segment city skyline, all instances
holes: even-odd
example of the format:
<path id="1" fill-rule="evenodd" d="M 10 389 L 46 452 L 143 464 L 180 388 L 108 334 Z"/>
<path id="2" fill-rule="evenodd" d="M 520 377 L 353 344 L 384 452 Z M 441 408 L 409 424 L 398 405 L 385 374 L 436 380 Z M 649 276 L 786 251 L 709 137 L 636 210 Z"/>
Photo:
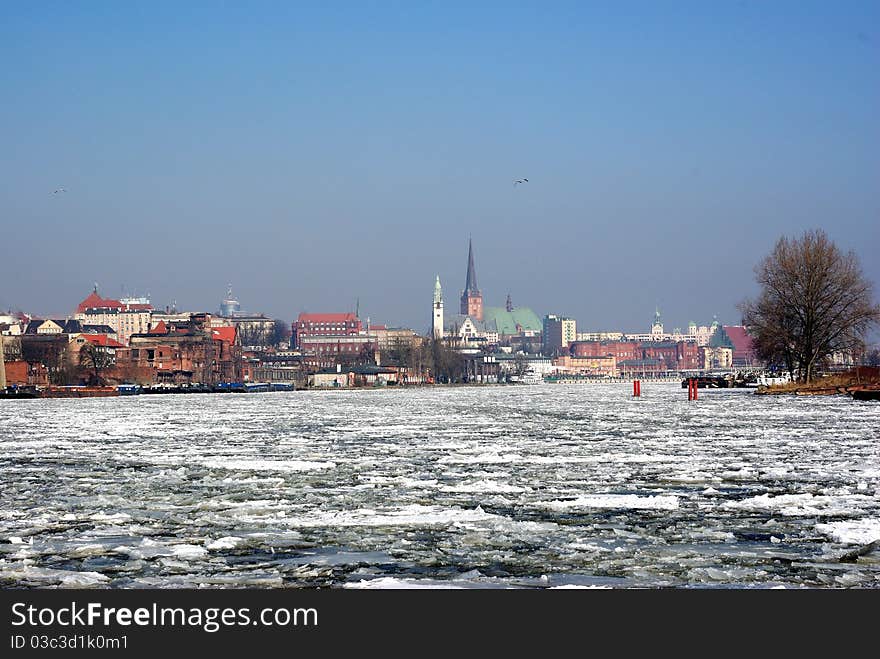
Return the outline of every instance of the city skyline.
<path id="1" fill-rule="evenodd" d="M 97 280 L 107 296 L 149 292 L 155 304 L 213 310 L 230 280 L 244 308 L 291 321 L 300 312 L 353 308 L 356 300 L 369 317 L 425 332 L 430 322 L 425 303 L 438 273 L 450 300 L 464 289 L 462 247 L 472 235 L 485 306 L 503 306 L 509 293 L 514 304 L 569 316 L 590 329 L 642 330 L 658 304 L 670 324 L 740 321 L 737 305 L 757 290 L 752 270 L 779 237 L 821 226 L 844 251 L 855 250 L 870 281 L 880 282 L 878 203 L 875 178 L 880 166 L 880 137 L 873 111 L 880 105 L 880 41 L 868 27 L 880 23 L 877 3 L 676 3 L 665 7 L 636 2 L 626 10 L 562 2 L 551 4 L 461 4 L 327 8 L 258 4 L 246 7 L 57 5 L 50 14 L 29 5 L 8 9 L 0 27 L 3 81 L 14 93 L 1 109 L 8 156 L 0 165 L 6 271 L 0 305 L 48 315 L 67 311 Z"/>
<path id="2" fill-rule="evenodd" d="M 168 304 L 163 304 L 155 300 L 147 293 L 127 291 L 121 285 L 119 295 L 113 295 L 99 286 L 98 282 L 94 282 L 91 291 L 103 298 L 110 300 L 145 302 L 151 304 L 158 312 L 167 309 L 175 309 L 180 312 L 195 313 L 204 312 L 222 317 L 229 314 L 223 314 L 223 306 L 230 302 L 238 303 L 237 314 L 259 314 L 285 321 L 289 324 L 295 324 L 297 315 L 304 313 L 357 313 L 360 306 L 359 298 L 355 299 L 351 308 L 328 303 L 325 308 L 310 310 L 303 309 L 290 318 L 265 313 L 261 310 L 242 307 L 241 301 L 231 285 L 227 283 L 225 292 L 212 306 L 182 305 L 175 300 Z M 643 326 L 630 328 L 597 326 L 581 327 L 579 331 L 598 332 L 612 332 L 616 331 L 638 333 L 649 330 L 659 314 L 666 331 L 687 331 L 687 325 L 692 322 L 698 325 L 709 325 L 716 320 L 721 324 L 736 324 L 717 317 L 714 313 L 709 321 L 702 317 L 692 316 L 685 321 L 679 322 L 676 318 L 670 323 L 658 305 L 650 313 L 650 322 L 646 322 Z M 0 313 L 24 313 L 36 319 L 72 318 L 77 310 L 75 306 L 71 310 L 43 313 L 30 308 L 0 308 Z M 383 324 L 392 327 L 403 327 L 399 324 L 389 323 L 382 318 L 375 318 L 364 312 L 357 315 L 363 321 L 370 318 L 372 324 Z M 556 313 L 552 310 L 543 311 L 539 309 L 541 316 Z M 428 335 L 429 331 L 421 332 L 418 327 L 411 327 L 412 330 Z M 526 305 L 513 304 L 515 309 Z M 571 316 L 562 312 L 561 316 Z M 486 305 L 498 307 L 503 305 Z M 444 302 L 447 295 L 444 291 Z"/>

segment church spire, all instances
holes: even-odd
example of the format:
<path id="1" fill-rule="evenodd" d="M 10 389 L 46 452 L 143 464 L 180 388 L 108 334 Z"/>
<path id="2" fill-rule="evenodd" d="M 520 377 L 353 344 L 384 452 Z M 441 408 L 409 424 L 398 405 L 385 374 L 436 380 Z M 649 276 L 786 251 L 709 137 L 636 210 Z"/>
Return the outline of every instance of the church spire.
<path id="1" fill-rule="evenodd" d="M 469 239 L 468 266 L 465 289 L 462 293 L 461 300 L 461 314 L 471 316 L 480 321 L 484 320 L 483 319 L 482 295 L 477 285 L 472 244 L 470 236 Z"/>
<path id="2" fill-rule="evenodd" d="M 467 272 L 465 292 L 469 294 L 476 295 L 480 294 L 477 284 L 475 271 L 474 260 L 472 245 L 472 241 L 469 237 L 469 244 L 468 267 Z"/>

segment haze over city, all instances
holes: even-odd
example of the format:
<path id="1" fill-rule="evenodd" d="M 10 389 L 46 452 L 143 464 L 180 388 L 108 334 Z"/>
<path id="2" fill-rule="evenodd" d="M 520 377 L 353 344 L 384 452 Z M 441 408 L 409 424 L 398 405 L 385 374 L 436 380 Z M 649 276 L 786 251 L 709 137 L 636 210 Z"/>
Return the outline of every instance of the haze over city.
<path id="1" fill-rule="evenodd" d="M 291 321 L 300 312 L 359 310 L 379 322 L 427 331 L 435 275 L 453 305 L 464 285 L 468 238 L 473 237 L 477 277 L 487 305 L 502 306 L 510 293 L 514 304 L 577 318 L 580 329 L 646 331 L 658 304 L 668 325 L 741 322 L 736 304 L 756 291 L 752 269 L 780 237 L 821 226 L 842 249 L 856 251 L 868 279 L 880 283 L 877 176 L 880 171 L 880 80 L 880 5 L 873 2 L 688 2 L 590 6 L 580 2 L 312 6 L 285 3 L 205 4 L 29 3 L 5 7 L 0 25 L 0 75 L 7 94 L 0 108 L 5 156 L 0 163 L 4 272 L 0 306 L 40 314 L 70 314 L 96 283 L 107 297 L 149 294 L 155 306 L 215 310 L 230 283 L 243 308 Z"/>

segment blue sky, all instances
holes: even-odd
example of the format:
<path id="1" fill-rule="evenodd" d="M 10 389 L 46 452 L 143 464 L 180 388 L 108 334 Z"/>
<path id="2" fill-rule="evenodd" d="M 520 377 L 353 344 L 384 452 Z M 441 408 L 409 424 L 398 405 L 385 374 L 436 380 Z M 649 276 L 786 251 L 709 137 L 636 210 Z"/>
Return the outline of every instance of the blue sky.
<path id="1" fill-rule="evenodd" d="M 658 303 L 669 326 L 684 326 L 688 321 L 738 323 L 737 303 L 755 292 L 752 268 L 779 237 L 821 227 L 843 248 L 856 250 L 867 276 L 880 286 L 880 127 L 880 2 L 716 2 L 170 3 L 5 3 L 0 10 L 0 128 L 5 158 L 0 159 L 4 278 L 0 305 L 41 313 L 70 313 L 96 280 L 105 296 L 149 292 L 156 305 L 215 310 L 229 282 L 245 308 L 290 320 L 301 311 L 352 311 L 356 300 L 373 321 L 427 330 L 435 274 L 442 278 L 448 308 L 455 308 L 465 277 L 468 235 L 473 235 L 478 280 L 487 306 L 501 306 L 509 292 L 516 304 L 576 318 L 583 329 L 646 330 Z"/>

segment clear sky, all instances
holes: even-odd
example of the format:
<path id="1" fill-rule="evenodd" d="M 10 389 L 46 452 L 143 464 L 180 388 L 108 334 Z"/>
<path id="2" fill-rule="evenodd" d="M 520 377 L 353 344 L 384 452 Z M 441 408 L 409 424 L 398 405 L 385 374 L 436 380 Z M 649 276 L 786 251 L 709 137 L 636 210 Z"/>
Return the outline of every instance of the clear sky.
<path id="1" fill-rule="evenodd" d="M 374 321 L 428 330 L 435 274 L 441 276 L 448 309 L 456 310 L 465 279 L 468 235 L 473 236 L 477 276 L 486 306 L 502 306 L 509 292 L 515 304 L 577 318 L 580 330 L 647 330 L 658 303 L 668 327 L 719 320 L 738 323 L 737 303 L 756 292 L 752 268 L 779 237 L 819 226 L 843 248 L 856 250 L 866 273 L 880 288 L 880 1 L 588 2 L 568 2 L 6 2 L 0 5 L 0 268 L 0 306 L 47 314 L 69 314 L 96 282 L 106 297 L 148 292 L 156 306 L 215 311 L 230 282 L 244 309 L 291 320 L 300 312 L 360 309 Z"/>

